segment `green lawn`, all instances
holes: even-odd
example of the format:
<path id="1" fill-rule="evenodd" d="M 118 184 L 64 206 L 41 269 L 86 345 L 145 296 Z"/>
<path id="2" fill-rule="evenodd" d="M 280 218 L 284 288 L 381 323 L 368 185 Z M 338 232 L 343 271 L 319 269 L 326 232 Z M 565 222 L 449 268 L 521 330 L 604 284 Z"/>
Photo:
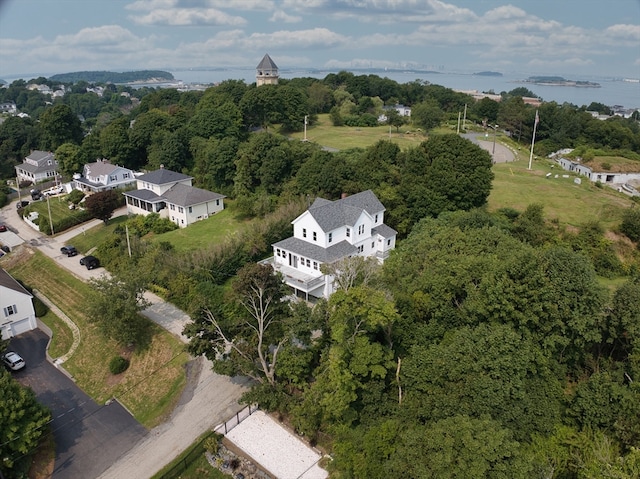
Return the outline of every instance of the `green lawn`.
<path id="1" fill-rule="evenodd" d="M 574 183 L 575 174 L 563 179 L 567 172 L 547 160 L 533 161 L 532 170 L 528 170 L 528 158 L 511 163 L 494 165 L 495 178 L 492 191 L 488 200 L 490 211 L 503 207 L 510 207 L 522 211 L 531 203 L 540 203 L 544 206 L 545 216 L 550 219 L 556 219 L 562 224 L 580 226 L 589 221 L 598 221 L 606 228 L 610 229 L 620 222 L 622 211 L 634 204 L 628 197 L 608 187 L 599 188 L 583 177 L 579 185 Z M 552 177 L 546 177 L 549 172 Z"/>
<path id="2" fill-rule="evenodd" d="M 46 198 L 40 201 L 33 201 L 24 209 L 25 213 L 34 211 L 39 213 L 40 216 L 48 217 L 50 208 L 52 218 L 55 223 L 61 219 L 66 217 L 74 212 L 68 208 L 69 203 L 64 200 L 64 196 L 50 198 L 47 202 Z"/>
<path id="3" fill-rule="evenodd" d="M 69 243 L 76 247 L 81 252 L 86 254 L 90 249 L 99 245 L 103 241 L 107 239 L 110 233 L 114 231 L 118 225 L 124 224 L 128 218 L 127 215 L 122 215 L 111 219 L 106 226 L 104 224 L 100 224 L 91 228 L 81 232 L 70 240 Z"/>
<path id="4" fill-rule="evenodd" d="M 53 336 L 49 348 L 49 353 L 52 358 L 59 358 L 69 351 L 73 342 L 73 334 L 70 328 L 59 318 L 55 314 L 49 310 L 45 316 L 38 318 L 47 326 L 51 329 Z"/>
<path id="5" fill-rule="evenodd" d="M 380 140 L 390 140 L 396 143 L 402 148 L 407 148 L 411 146 L 416 146 L 426 139 L 423 133 L 414 129 L 411 125 L 405 125 L 399 128 L 399 132 L 393 127 L 389 131 L 389 127 L 385 125 L 373 127 L 333 127 L 328 114 L 322 114 L 318 116 L 318 122 L 307 129 L 307 139 L 323 146 L 340 150 L 352 148 L 365 148 Z M 294 139 L 304 139 L 304 132 L 298 132 L 290 135 Z"/>
<path id="6" fill-rule="evenodd" d="M 79 386 L 99 404 L 114 396 L 126 406 L 143 425 L 152 427 L 160 423 L 173 408 L 186 382 L 185 373 L 183 366 L 189 358 L 182 343 L 156 324 L 149 322 L 153 337 L 148 349 L 138 352 L 131 352 L 112 341 L 104 338 L 86 315 L 85 306 L 91 287 L 60 267 L 52 260 L 40 253 L 28 250 L 23 261 L 8 270 L 12 275 L 29 286 L 39 290 L 68 315 L 80 329 L 81 341 L 77 350 L 64 366 L 74 377 Z M 130 368 L 124 373 L 114 377 L 108 370 L 109 359 L 119 354 L 130 356 Z"/>
<path id="7" fill-rule="evenodd" d="M 225 209 L 205 220 L 199 221 L 184 228 L 177 229 L 160 235 L 155 235 L 151 237 L 152 241 L 166 241 L 172 244 L 177 251 L 181 252 L 201 249 L 213 243 L 219 243 L 225 239 L 237 234 L 250 225 L 252 221 L 242 220 L 238 219 L 233 203 L 225 199 Z"/>

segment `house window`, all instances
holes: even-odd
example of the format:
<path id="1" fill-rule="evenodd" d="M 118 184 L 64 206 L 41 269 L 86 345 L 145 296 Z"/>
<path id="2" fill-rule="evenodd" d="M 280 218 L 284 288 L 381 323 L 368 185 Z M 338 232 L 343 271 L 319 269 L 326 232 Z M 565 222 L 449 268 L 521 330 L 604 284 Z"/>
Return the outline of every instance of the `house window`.
<path id="1" fill-rule="evenodd" d="M 387 245 L 390 246 L 391 241 L 389 238 L 387 241 Z"/>
<path id="2" fill-rule="evenodd" d="M 303 228 L 302 232 L 303 238 L 306 238 L 307 236 L 307 232 L 306 228 Z"/>
<path id="3" fill-rule="evenodd" d="M 109 177 L 110 181 L 117 181 L 117 175 L 112 175 Z"/>
<path id="4" fill-rule="evenodd" d="M 171 204 L 170 205 L 170 209 L 174 211 L 175 211 L 175 205 Z"/>
<path id="5" fill-rule="evenodd" d="M 217 199 L 219 200 L 216 200 L 216 206 L 219 206 L 220 203 L 218 202 L 221 200 Z"/>
<path id="6" fill-rule="evenodd" d="M 178 211 L 179 213 L 183 213 L 184 212 L 184 208 L 182 207 L 178 207 Z"/>
<path id="7" fill-rule="evenodd" d="M 313 241 L 317 241 L 317 234 L 314 230 L 313 235 Z"/>
<path id="8" fill-rule="evenodd" d="M 17 309 L 16 305 L 10 305 L 4 308 L 5 317 L 7 317 L 14 314 L 17 314 Z"/>
<path id="9" fill-rule="evenodd" d="M 318 270 L 318 264 L 315 260 L 313 263 L 313 268 L 314 270 Z"/>
<path id="10" fill-rule="evenodd" d="M 364 251 L 364 247 L 363 245 L 359 245 L 357 249 L 358 253 L 362 253 Z"/>
<path id="11" fill-rule="evenodd" d="M 360 225 L 358 229 L 358 234 L 360 235 L 364 234 L 365 229 L 365 225 L 363 224 L 364 225 Z"/>
<path id="12" fill-rule="evenodd" d="M 188 208 L 189 213 L 192 213 L 192 207 L 191 206 L 189 207 Z"/>
<path id="13" fill-rule="evenodd" d="M 371 244 L 371 248 L 372 250 L 375 246 L 375 242 L 372 242 Z"/>
<path id="14" fill-rule="evenodd" d="M 123 173 L 123 179 L 128 179 L 129 177 L 129 173 Z"/>
<path id="15" fill-rule="evenodd" d="M 328 236 L 328 242 L 331 243 L 332 241 L 332 233 L 330 232 Z"/>
<path id="16" fill-rule="evenodd" d="M 309 267 L 311 266 L 310 261 L 311 260 L 307 258 L 306 261 L 306 266 Z"/>
<path id="17" fill-rule="evenodd" d="M 350 228 L 346 228 L 346 237 L 350 237 Z"/>
<path id="18" fill-rule="evenodd" d="M 184 224 L 184 219 L 179 220 L 181 221 L 181 224 Z"/>
<path id="19" fill-rule="evenodd" d="M 378 214 L 376 214 L 375 217 L 375 223 L 379 222 L 378 221 Z"/>

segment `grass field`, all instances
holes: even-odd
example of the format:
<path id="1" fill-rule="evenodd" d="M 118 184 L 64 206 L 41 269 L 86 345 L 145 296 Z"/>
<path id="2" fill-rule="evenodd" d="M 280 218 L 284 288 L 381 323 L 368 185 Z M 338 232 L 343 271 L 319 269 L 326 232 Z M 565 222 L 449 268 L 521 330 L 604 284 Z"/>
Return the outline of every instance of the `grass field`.
<path id="1" fill-rule="evenodd" d="M 365 148 L 380 140 L 390 140 L 397 143 L 402 149 L 418 145 L 426 139 L 423 133 L 414 129 L 409 125 L 404 125 L 397 133 L 395 127 L 390 128 L 385 125 L 374 127 L 333 127 L 328 114 L 320 114 L 318 118 L 318 122 L 307 128 L 307 139 L 323 146 L 340 150 L 355 148 Z M 304 139 L 304 132 L 298 132 L 290 135 L 293 139 Z"/>
<path id="2" fill-rule="evenodd" d="M 557 219 L 559 223 L 578 227 L 590 221 L 598 221 L 606 228 L 610 229 L 619 224 L 623 210 L 634 204 L 629 197 L 606 186 L 599 188 L 585 178 L 581 178 L 581 184 L 574 183 L 575 175 L 562 176 L 568 173 L 547 160 L 538 160 L 533 163 L 532 170 L 528 170 L 528 158 L 511 163 L 496 164 L 493 168 L 495 177 L 488 201 L 490 211 L 503 207 L 510 207 L 521 211 L 534 202 L 543 204 L 546 217 L 551 220 Z M 545 176 L 550 173 L 550 177 Z"/>
<path id="3" fill-rule="evenodd" d="M 69 203 L 63 199 L 64 196 L 50 198 L 48 201 L 45 199 L 38 201 L 32 201 L 25 209 L 26 212 L 30 212 L 34 211 L 39 213 L 40 216 L 48 217 L 50 208 L 51 212 L 51 216 L 54 222 L 55 223 L 61 219 L 70 215 L 72 211 L 68 208 Z"/>
<path id="4" fill-rule="evenodd" d="M 69 243 L 76 247 L 81 253 L 87 253 L 92 248 L 97 246 L 103 241 L 120 225 L 124 224 L 128 217 L 125 215 L 110 219 L 106 226 L 102 223 L 94 227 L 80 233 L 70 240 Z"/>
<path id="5" fill-rule="evenodd" d="M 79 386 L 99 404 L 114 396 L 126 406 L 143 425 L 150 428 L 158 424 L 173 408 L 186 381 L 183 365 L 189 360 L 182 343 L 154 323 L 148 322 L 154 336 L 148 349 L 138 352 L 132 352 L 103 337 L 86 315 L 85 306 L 90 290 L 90 285 L 79 280 L 41 253 L 25 249 L 23 261 L 9 269 L 10 273 L 29 286 L 39 290 L 52 301 L 78 325 L 81 333 L 81 341 L 77 350 L 64 366 L 74 377 Z M 119 353 L 130 358 L 130 368 L 124 373 L 114 377 L 108 370 L 109 360 Z"/>

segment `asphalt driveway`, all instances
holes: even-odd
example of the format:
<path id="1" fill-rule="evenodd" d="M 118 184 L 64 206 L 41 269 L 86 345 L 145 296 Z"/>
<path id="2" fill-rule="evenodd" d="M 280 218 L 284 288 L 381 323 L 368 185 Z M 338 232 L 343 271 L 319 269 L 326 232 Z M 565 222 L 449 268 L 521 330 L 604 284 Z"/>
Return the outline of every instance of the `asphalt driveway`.
<path id="1" fill-rule="evenodd" d="M 51 426 L 56 441 L 56 460 L 53 479 L 95 479 L 119 458 L 126 453 L 147 434 L 147 430 L 141 425 L 117 402 L 112 402 L 108 405 L 98 405 L 60 370 L 46 360 L 45 349 L 49 338 L 41 330 L 34 330 L 12 339 L 9 347 L 25 358 L 26 368 L 13 374 L 15 378 L 24 385 L 30 386 L 34 391 L 39 401 L 51 409 L 53 418 Z"/>

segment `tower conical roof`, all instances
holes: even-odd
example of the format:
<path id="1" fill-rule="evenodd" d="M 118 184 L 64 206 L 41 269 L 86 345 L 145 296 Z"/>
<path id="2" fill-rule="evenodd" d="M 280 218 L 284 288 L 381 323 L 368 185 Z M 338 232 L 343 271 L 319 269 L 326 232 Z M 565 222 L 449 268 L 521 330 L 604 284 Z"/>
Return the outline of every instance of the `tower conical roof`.
<path id="1" fill-rule="evenodd" d="M 258 70 L 276 70 L 278 69 L 277 65 L 276 65 L 268 54 L 265 54 L 265 55 L 257 67 Z"/>

